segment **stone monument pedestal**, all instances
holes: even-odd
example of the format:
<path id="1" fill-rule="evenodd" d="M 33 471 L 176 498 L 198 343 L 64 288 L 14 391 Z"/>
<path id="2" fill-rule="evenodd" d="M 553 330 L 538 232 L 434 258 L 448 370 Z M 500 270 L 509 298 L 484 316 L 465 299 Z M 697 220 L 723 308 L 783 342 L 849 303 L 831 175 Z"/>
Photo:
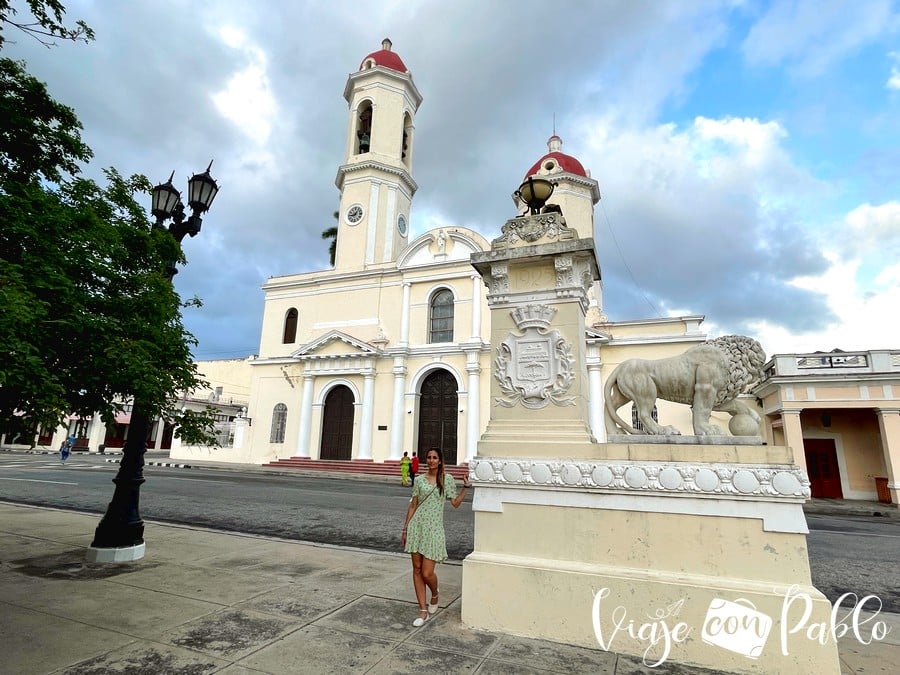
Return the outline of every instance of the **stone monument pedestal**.
<path id="1" fill-rule="evenodd" d="M 637 656 L 648 665 L 669 662 L 747 673 L 840 673 L 836 644 L 829 634 L 831 603 L 811 585 L 802 505 L 808 495 L 808 482 L 786 447 L 731 445 L 594 444 L 595 459 L 567 459 L 478 456 L 469 466 L 475 480 L 475 548 L 463 564 L 462 620 L 471 627 L 557 641 Z M 816 639 L 824 630 L 825 644 Z"/>
<path id="2" fill-rule="evenodd" d="M 642 657 L 647 665 L 675 662 L 735 672 L 838 674 L 837 647 L 829 633 L 831 606 L 811 584 L 802 505 L 809 495 L 809 482 L 787 447 L 761 446 L 759 439 L 654 438 L 655 444 L 632 438 L 598 445 L 590 427 L 590 402 L 585 350 L 585 317 L 588 290 L 599 277 L 592 239 L 579 239 L 558 213 L 544 213 L 510 219 L 488 252 L 471 256 L 488 289 L 494 355 L 490 419 L 469 467 L 475 486 L 475 546 L 463 564 L 462 620 L 471 627 L 603 649 Z M 822 635 L 824 645 L 808 636 Z"/>

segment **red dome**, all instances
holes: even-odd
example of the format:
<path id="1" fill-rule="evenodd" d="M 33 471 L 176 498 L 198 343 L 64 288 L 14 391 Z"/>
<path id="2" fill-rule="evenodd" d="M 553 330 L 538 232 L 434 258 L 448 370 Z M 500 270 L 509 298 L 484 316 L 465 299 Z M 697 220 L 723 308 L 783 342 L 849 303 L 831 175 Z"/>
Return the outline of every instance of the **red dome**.
<path id="1" fill-rule="evenodd" d="M 575 158 L 560 151 L 562 143 L 562 139 L 558 136 L 554 134 L 548 141 L 548 149 L 551 151 L 546 154 L 532 166 L 526 174 L 525 178 L 537 174 L 544 166 L 549 161 L 554 162 L 562 171 L 582 176 L 587 178 L 587 173 L 582 164 Z"/>
<path id="2" fill-rule="evenodd" d="M 372 61 L 375 66 L 382 66 L 405 74 L 409 71 L 399 56 L 391 50 L 392 43 L 386 38 L 382 44 L 383 48 L 366 56 L 360 63 L 360 70 L 365 69 L 367 61 Z"/>
<path id="3" fill-rule="evenodd" d="M 581 163 L 575 158 L 569 155 L 559 152 L 550 152 L 537 161 L 525 175 L 526 178 L 535 174 L 540 170 L 546 161 L 553 160 L 561 167 L 563 171 L 586 177 L 587 174 Z"/>

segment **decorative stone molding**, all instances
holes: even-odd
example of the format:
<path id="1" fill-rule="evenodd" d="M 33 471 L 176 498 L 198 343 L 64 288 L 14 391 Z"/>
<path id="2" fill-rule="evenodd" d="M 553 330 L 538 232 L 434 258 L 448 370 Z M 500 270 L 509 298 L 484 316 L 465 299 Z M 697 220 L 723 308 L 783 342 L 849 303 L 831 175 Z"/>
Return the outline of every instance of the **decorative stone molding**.
<path id="1" fill-rule="evenodd" d="M 489 288 L 490 294 L 496 296 L 503 296 L 509 292 L 508 264 L 504 261 L 490 264 Z"/>
<path id="2" fill-rule="evenodd" d="M 491 241 L 492 250 L 501 249 L 533 244 L 541 240 L 558 241 L 577 240 L 577 232 L 567 227 L 564 218 L 558 213 L 551 212 L 545 214 L 521 216 L 508 220 L 501 228 L 501 236 Z"/>
<path id="3" fill-rule="evenodd" d="M 342 165 L 338 170 L 335 183 L 339 190 L 343 190 L 343 185 L 347 176 L 352 173 L 364 170 L 377 170 L 398 177 L 407 194 L 406 196 L 410 198 L 416 193 L 418 186 L 408 171 L 404 168 L 397 167 L 381 162 L 371 160 L 355 163 Z"/>
<path id="4" fill-rule="evenodd" d="M 518 335 L 512 332 L 498 347 L 494 365 L 494 375 L 504 396 L 495 398 L 496 405 L 510 408 L 520 403 L 528 409 L 541 409 L 552 403 L 558 406 L 568 406 L 575 405 L 574 397 L 564 396 L 571 386 L 574 375 L 574 359 L 571 352 L 571 346 L 557 330 L 548 331 L 551 321 L 557 310 L 551 306 L 533 304 L 519 307 L 509 313 L 522 333 Z"/>
<path id="5" fill-rule="evenodd" d="M 574 277 L 572 255 L 561 255 L 554 258 L 554 264 L 556 272 L 556 286 L 557 288 L 574 286 Z"/>
<path id="6" fill-rule="evenodd" d="M 718 497 L 728 496 L 804 500 L 810 498 L 810 483 L 805 473 L 797 466 L 680 462 L 567 460 L 512 458 L 475 458 L 469 461 L 470 476 L 480 486 L 515 487 L 546 487 L 633 493 L 652 495 L 672 495 Z"/>
<path id="7" fill-rule="evenodd" d="M 557 308 L 546 305 L 538 305 L 532 304 L 519 307 L 511 311 L 510 314 L 519 329 L 523 331 L 531 327 L 538 329 L 549 329 L 552 319 L 558 311 Z"/>

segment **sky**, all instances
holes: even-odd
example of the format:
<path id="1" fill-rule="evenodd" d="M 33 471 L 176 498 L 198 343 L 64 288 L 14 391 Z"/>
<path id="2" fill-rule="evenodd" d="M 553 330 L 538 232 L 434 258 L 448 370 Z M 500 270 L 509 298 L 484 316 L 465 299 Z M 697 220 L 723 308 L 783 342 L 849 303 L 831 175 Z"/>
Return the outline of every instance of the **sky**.
<path id="1" fill-rule="evenodd" d="M 183 244 L 189 262 L 174 279 L 181 296 L 202 298 L 203 308 L 185 310 L 185 325 L 198 338 L 197 359 L 239 358 L 257 353 L 266 278 L 329 268 L 325 230 L 340 199 L 333 181 L 343 158 L 348 109 L 342 94 L 348 75 L 389 36 L 425 99 L 417 114 L 413 175 L 419 187 L 412 204 L 409 241 L 433 227 L 464 226 L 493 238 L 516 210 L 510 197 L 529 167 L 547 152 L 546 139 L 555 131 L 599 183 L 602 198 L 595 211 L 595 241 L 604 282 L 603 311 L 613 321 L 702 314 L 710 337 L 731 333 L 755 336 L 769 353 L 900 348 L 900 0 L 692 1 L 382 1 L 218 0 L 212 3 L 176 0 L 67 0 L 67 22 L 83 19 L 96 31 L 95 42 L 47 47 L 9 28 L 4 55 L 23 60 L 57 100 L 75 109 L 95 156 L 83 173 L 100 180 L 105 166 L 163 183 L 174 168 L 177 188 L 210 163 L 221 188 L 199 235 Z"/>

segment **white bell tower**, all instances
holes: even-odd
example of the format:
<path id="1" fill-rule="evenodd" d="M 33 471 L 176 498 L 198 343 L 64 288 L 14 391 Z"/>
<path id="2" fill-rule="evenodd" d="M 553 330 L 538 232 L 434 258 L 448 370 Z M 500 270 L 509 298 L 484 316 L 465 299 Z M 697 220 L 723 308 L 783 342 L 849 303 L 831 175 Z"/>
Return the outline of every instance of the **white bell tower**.
<path id="1" fill-rule="evenodd" d="M 391 50 L 392 42 L 385 38 L 381 49 L 365 57 L 357 71 L 349 75 L 343 94 L 349 105 L 345 161 L 338 170 L 335 183 L 341 192 L 335 270 L 357 270 L 393 262 L 408 242 L 410 205 L 417 186 L 411 175 L 414 144 L 414 118 L 422 99 L 409 71 L 396 53 Z"/>

